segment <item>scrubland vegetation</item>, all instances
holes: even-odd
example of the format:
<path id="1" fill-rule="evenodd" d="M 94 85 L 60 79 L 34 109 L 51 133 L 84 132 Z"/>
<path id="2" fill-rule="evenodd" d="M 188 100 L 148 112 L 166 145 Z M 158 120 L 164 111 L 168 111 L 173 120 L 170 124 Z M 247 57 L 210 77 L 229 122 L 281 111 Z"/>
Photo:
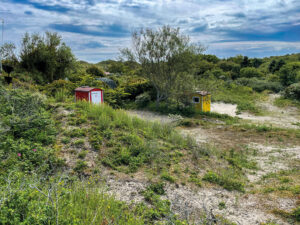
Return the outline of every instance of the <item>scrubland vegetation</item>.
<path id="1" fill-rule="evenodd" d="M 191 45 L 187 37 L 168 27 L 163 27 L 162 32 L 140 31 L 134 38 L 159 37 L 150 40 L 159 42 L 162 48 L 168 47 L 161 35 L 174 34 L 186 48 L 174 48 L 174 55 L 168 55 L 169 62 L 154 63 L 156 72 L 163 70 L 163 77 L 151 76 L 153 67 L 142 54 L 132 57 L 131 49 L 123 50 L 128 60 L 118 61 L 109 60 L 93 64 L 76 60 L 71 51 L 57 34 L 46 33 L 45 37 L 27 34 L 23 37 L 21 54 L 15 54 L 13 45 L 7 44 L 0 49 L 5 57 L 2 64 L 13 69 L 13 82 L 8 86 L 0 76 L 0 224 L 214 224 L 232 224 L 222 212 L 231 206 L 222 199 L 211 211 L 204 207 L 188 215 L 179 210 L 175 202 L 170 200 L 170 188 L 183 190 L 221 190 L 231 198 L 254 196 L 276 202 L 280 198 L 292 200 L 291 207 L 285 210 L 264 202 L 259 208 L 268 207 L 266 211 L 280 221 L 296 224 L 299 219 L 299 203 L 296 199 L 300 192 L 299 158 L 281 154 L 281 148 L 299 147 L 300 129 L 276 127 L 264 124 L 256 124 L 224 114 L 196 112 L 189 101 L 189 91 L 206 90 L 212 92 L 212 101 L 236 104 L 238 113 L 244 112 L 262 116 L 266 114 L 259 103 L 267 101 L 269 93 L 278 93 L 282 96 L 275 99 L 274 104 L 279 107 L 293 107 L 298 110 L 300 106 L 300 54 L 259 59 L 242 56 L 220 59 L 213 55 L 205 55 L 201 46 Z M 107 191 L 107 179 L 139 181 L 143 182 L 143 189 L 136 193 L 140 201 L 122 201 Z M 105 94 L 105 104 L 100 106 L 82 102 L 74 102 L 74 89 L 80 86 L 91 86 L 102 88 Z M 171 115 L 173 123 L 163 123 L 148 121 L 128 114 L 126 110 L 133 109 L 149 110 Z M 266 152 L 252 146 L 252 144 L 279 146 Z M 199 142 L 195 131 L 209 134 L 206 142 Z M 117 87 L 113 88 L 107 83 L 95 78 L 104 77 L 111 79 Z M 267 218 L 264 224 L 277 224 L 275 220 Z M 272 164 L 281 168 L 272 171 Z M 182 63 L 179 67 L 173 67 L 178 61 Z"/>

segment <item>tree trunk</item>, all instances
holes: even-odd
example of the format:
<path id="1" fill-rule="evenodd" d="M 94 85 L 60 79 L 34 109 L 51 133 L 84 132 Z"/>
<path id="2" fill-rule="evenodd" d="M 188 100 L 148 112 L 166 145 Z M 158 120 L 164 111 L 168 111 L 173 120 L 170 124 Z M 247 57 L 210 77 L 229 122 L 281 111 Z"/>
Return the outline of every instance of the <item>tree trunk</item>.
<path id="1" fill-rule="evenodd" d="M 157 89 L 156 103 L 156 109 L 158 109 L 160 100 L 160 95 L 158 90 Z"/>

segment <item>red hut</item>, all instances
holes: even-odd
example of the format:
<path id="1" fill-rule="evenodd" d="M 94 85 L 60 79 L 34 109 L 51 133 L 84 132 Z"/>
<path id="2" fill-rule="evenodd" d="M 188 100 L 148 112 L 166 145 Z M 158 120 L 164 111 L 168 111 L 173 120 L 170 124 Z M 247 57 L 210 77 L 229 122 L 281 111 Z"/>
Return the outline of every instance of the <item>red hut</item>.
<path id="1" fill-rule="evenodd" d="M 85 86 L 74 89 L 76 90 L 75 91 L 75 95 L 76 101 L 80 100 L 84 100 L 95 104 L 99 104 L 104 102 L 103 97 L 103 90 L 98 88 L 89 87 Z"/>

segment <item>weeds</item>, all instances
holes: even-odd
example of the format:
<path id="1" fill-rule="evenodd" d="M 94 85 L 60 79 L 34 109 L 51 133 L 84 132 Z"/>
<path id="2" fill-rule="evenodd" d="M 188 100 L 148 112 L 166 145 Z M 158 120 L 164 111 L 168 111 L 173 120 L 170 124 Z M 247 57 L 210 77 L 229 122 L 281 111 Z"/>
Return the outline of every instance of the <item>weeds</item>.
<path id="1" fill-rule="evenodd" d="M 233 190 L 237 190 L 243 192 L 244 192 L 244 183 L 240 181 L 240 179 L 234 175 L 234 171 L 232 174 L 232 171 L 227 172 L 223 171 L 223 173 L 219 174 L 211 171 L 209 172 L 208 172 L 204 175 L 203 180 L 212 183 L 217 184 L 224 187 L 226 189 L 230 191 Z"/>

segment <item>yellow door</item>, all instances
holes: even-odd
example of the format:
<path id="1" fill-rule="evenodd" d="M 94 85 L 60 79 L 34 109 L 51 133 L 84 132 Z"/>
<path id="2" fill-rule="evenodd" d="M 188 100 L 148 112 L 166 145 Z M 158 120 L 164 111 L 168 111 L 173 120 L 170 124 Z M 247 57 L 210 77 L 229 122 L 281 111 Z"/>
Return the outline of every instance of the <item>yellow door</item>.
<path id="1" fill-rule="evenodd" d="M 211 96 L 209 95 L 205 95 L 207 96 L 203 96 L 202 107 L 202 111 L 205 112 L 210 112 L 211 98 Z"/>

